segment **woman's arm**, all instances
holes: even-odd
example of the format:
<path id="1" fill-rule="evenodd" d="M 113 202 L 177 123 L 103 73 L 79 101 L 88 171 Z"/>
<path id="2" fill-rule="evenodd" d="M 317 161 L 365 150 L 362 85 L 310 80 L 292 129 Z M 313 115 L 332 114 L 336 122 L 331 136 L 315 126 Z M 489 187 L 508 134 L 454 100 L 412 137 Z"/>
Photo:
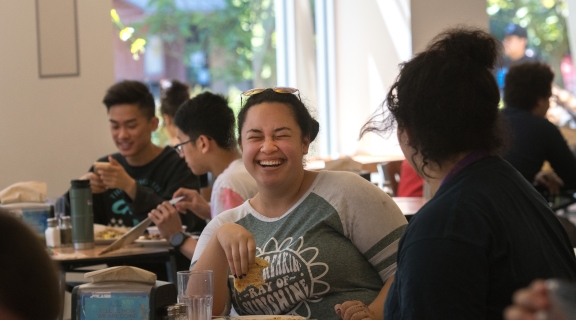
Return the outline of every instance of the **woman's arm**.
<path id="1" fill-rule="evenodd" d="M 221 315 L 225 310 L 229 295 L 227 283 L 228 279 L 228 265 L 223 261 L 226 261 L 226 255 L 219 243 L 215 233 L 210 240 L 203 253 L 193 267 L 192 270 L 212 270 L 214 279 L 213 280 L 214 289 L 213 302 L 213 315 Z"/>
<path id="2" fill-rule="evenodd" d="M 192 270 L 213 270 L 214 280 L 213 315 L 220 315 L 225 311 L 227 302 L 229 298 L 228 281 L 228 268 L 233 275 L 240 278 L 248 272 L 248 267 L 254 263 L 256 247 L 252 234 L 247 230 L 241 226 L 233 223 L 226 223 L 216 229 L 200 257 L 193 266 Z"/>
<path id="3" fill-rule="evenodd" d="M 335 309 L 336 313 L 341 316 L 343 320 L 358 319 L 383 320 L 384 305 L 387 295 L 395 276 L 391 276 L 386 282 L 377 296 L 369 306 L 364 305 L 361 301 L 347 301 L 341 304 L 336 304 Z"/>

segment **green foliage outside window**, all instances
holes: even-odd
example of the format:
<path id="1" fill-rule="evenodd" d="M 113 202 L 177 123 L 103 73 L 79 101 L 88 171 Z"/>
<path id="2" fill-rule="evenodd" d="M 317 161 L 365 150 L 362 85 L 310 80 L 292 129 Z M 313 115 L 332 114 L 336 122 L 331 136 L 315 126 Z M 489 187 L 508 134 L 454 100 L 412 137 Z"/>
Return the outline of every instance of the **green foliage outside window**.
<path id="1" fill-rule="evenodd" d="M 556 75 L 555 83 L 563 88 L 563 83 L 560 71 L 560 66 L 561 60 L 565 55 L 569 53 L 569 43 L 566 18 L 568 15 L 568 9 L 566 1 L 562 0 L 488 0 L 487 12 L 490 17 L 490 29 L 492 34 L 500 40 L 504 38 L 504 31 L 507 25 L 511 22 L 527 28 L 528 38 L 528 47 L 533 49 L 541 60 L 546 62 L 551 65 Z"/>

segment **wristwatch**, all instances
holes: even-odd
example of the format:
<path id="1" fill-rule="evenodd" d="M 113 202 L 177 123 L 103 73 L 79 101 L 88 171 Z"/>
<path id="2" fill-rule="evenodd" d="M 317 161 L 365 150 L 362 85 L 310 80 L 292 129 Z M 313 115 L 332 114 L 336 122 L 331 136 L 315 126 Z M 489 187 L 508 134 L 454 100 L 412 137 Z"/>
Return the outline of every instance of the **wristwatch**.
<path id="1" fill-rule="evenodd" d="M 181 232 L 174 234 L 170 239 L 170 243 L 177 251 L 181 247 L 186 240 L 186 239 L 190 237 L 189 235 L 183 232 Z"/>

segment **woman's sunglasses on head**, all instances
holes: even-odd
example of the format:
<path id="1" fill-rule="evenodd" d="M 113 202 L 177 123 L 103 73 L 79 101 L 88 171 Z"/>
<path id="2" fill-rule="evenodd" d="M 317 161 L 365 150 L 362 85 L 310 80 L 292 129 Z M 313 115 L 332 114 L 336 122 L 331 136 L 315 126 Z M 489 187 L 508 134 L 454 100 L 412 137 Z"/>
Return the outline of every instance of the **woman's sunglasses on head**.
<path id="1" fill-rule="evenodd" d="M 259 94 L 268 89 L 270 89 L 274 91 L 275 92 L 285 94 L 283 93 L 290 94 L 295 94 L 297 95 L 299 100 L 301 100 L 298 89 L 289 87 L 275 87 L 271 88 L 255 88 L 245 91 L 241 93 L 241 105 L 243 105 L 242 96 L 248 97 Z"/>

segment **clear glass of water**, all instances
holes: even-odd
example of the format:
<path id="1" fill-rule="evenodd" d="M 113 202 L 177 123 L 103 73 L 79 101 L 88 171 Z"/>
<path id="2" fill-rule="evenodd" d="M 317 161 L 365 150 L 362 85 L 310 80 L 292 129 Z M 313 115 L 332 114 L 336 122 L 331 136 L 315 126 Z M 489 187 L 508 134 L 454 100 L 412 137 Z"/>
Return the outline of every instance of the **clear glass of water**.
<path id="1" fill-rule="evenodd" d="M 184 271 L 178 272 L 178 302 L 187 304 L 188 314 L 188 319 L 193 320 L 210 320 L 212 316 L 213 288 L 213 274 L 212 270 L 196 270 L 194 271 Z"/>

